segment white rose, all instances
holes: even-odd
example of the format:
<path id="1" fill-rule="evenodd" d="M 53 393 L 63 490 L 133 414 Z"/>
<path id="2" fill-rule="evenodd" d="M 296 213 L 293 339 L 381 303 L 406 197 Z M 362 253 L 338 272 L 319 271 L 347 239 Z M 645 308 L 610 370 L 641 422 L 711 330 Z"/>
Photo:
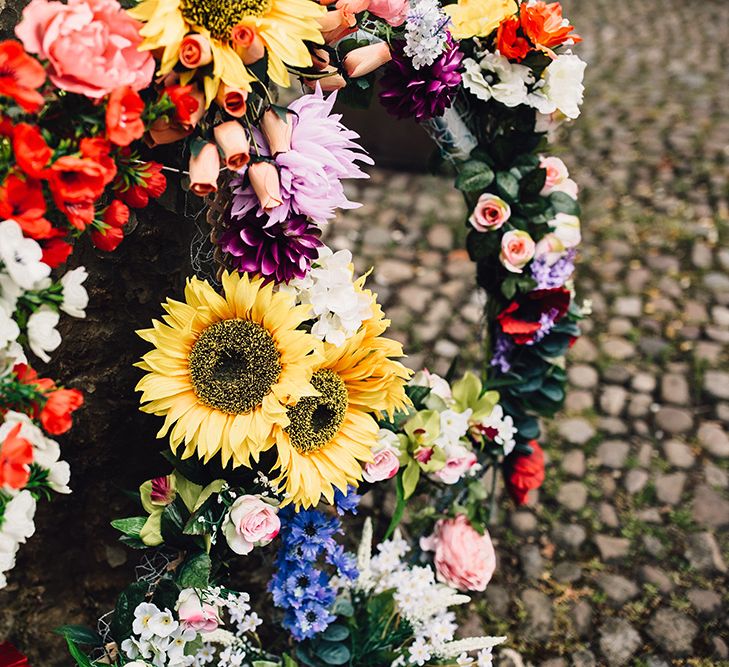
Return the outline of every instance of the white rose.
<path id="1" fill-rule="evenodd" d="M 527 85 L 533 81 L 533 76 L 530 69 L 521 65 L 510 63 L 508 59 L 496 53 L 487 53 L 478 64 L 474 59 L 464 59 L 463 83 L 477 98 L 487 101 L 492 98 L 508 107 L 514 107 L 527 102 Z"/>
<path id="2" fill-rule="evenodd" d="M 42 306 L 32 314 L 28 320 L 27 329 L 29 345 L 34 354 L 42 360 L 47 362 L 51 359 L 47 352 L 51 352 L 58 348 L 61 342 L 61 337 L 56 328 L 60 318 L 58 312 L 47 306 Z"/>
<path id="3" fill-rule="evenodd" d="M 17 301 L 25 291 L 12 279 L 8 273 L 4 271 L 0 271 L 0 310 L 4 310 L 11 317 L 16 309 Z"/>
<path id="4" fill-rule="evenodd" d="M 63 301 L 60 307 L 65 312 L 72 317 L 81 318 L 85 318 L 85 308 L 87 307 L 89 299 L 88 294 L 82 283 L 87 279 L 88 273 L 84 267 L 79 267 L 66 273 L 61 280 Z"/>
<path id="5" fill-rule="evenodd" d="M 48 482 L 51 488 L 58 493 L 65 494 L 70 494 L 71 490 L 69 486 L 70 478 L 70 465 L 65 461 L 57 461 L 50 466 L 49 471 Z"/>
<path id="6" fill-rule="evenodd" d="M 42 262 L 42 250 L 39 244 L 32 239 L 25 238 L 19 225 L 13 220 L 6 220 L 0 223 L 0 258 L 8 274 L 17 285 L 27 290 L 33 289 L 38 282 L 49 276 L 51 270 L 49 266 Z"/>

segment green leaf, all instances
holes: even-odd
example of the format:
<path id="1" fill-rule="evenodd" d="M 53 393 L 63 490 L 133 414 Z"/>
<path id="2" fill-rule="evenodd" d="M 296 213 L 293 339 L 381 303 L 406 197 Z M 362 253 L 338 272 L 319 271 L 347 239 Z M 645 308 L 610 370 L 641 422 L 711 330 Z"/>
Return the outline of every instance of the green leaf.
<path id="1" fill-rule="evenodd" d="M 152 600 L 158 607 L 162 609 L 166 608 L 170 609 L 174 609 L 181 589 L 169 576 L 166 576 L 157 583 Z"/>
<path id="2" fill-rule="evenodd" d="M 554 402 L 559 403 L 564 400 L 565 396 L 564 388 L 557 383 L 553 382 L 549 382 L 544 384 L 539 391 L 550 400 Z"/>
<path id="3" fill-rule="evenodd" d="M 518 277 L 514 275 L 509 275 L 503 282 L 501 288 L 502 294 L 508 299 L 512 299 L 515 295 L 517 290 L 518 282 Z"/>
<path id="4" fill-rule="evenodd" d="M 509 172 L 500 172 L 496 174 L 496 180 L 497 186 L 503 196 L 514 202 L 518 201 L 519 191 L 519 183 L 516 177 Z"/>
<path id="5" fill-rule="evenodd" d="M 472 229 L 469 233 L 466 240 L 466 246 L 470 259 L 476 262 L 483 259 L 491 258 L 498 254 L 498 250 L 500 242 L 499 234 L 491 232 L 479 232 Z"/>
<path id="6" fill-rule="evenodd" d="M 202 552 L 188 558 L 181 567 L 177 581 L 181 588 L 194 588 L 203 589 L 208 587 L 212 565 L 210 557 L 207 553 Z"/>
<path id="7" fill-rule="evenodd" d="M 340 597 L 336 599 L 336 600 L 332 608 L 332 613 L 338 616 L 342 616 L 347 618 L 351 618 L 354 614 L 354 608 L 350 600 L 344 597 Z"/>
<path id="8" fill-rule="evenodd" d="M 533 199 L 539 196 L 542 189 L 546 181 L 547 171 L 542 168 L 538 168 L 526 173 L 523 177 L 519 189 L 520 199 Z"/>
<path id="9" fill-rule="evenodd" d="M 112 521 L 111 524 L 115 529 L 123 533 L 124 535 L 135 538 L 139 538 L 141 530 L 149 517 L 128 517 L 130 518 L 117 519 Z"/>
<path id="10" fill-rule="evenodd" d="M 85 626 L 77 625 L 64 625 L 54 630 L 54 633 L 62 636 L 68 640 L 69 639 L 75 643 L 93 647 L 99 647 L 103 645 L 103 639 L 97 632 L 92 629 Z"/>
<path id="11" fill-rule="evenodd" d="M 298 666 L 296 662 L 292 657 L 285 653 L 282 657 L 282 661 L 283 667 L 298 667 Z"/>
<path id="12" fill-rule="evenodd" d="M 580 216 L 580 208 L 578 202 L 566 193 L 558 192 L 554 192 L 549 195 L 550 202 L 557 212 L 565 213 L 571 215 Z"/>
<path id="13" fill-rule="evenodd" d="M 144 582 L 135 582 L 130 585 L 120 594 L 115 607 L 113 619 L 110 628 L 110 634 L 118 644 L 131 635 L 134 615 L 134 611 L 138 605 L 144 601 L 148 590 L 148 585 Z"/>
<path id="14" fill-rule="evenodd" d="M 494 171 L 486 164 L 477 160 L 469 160 L 460 165 L 458 175 L 455 182 L 456 187 L 460 190 L 465 192 L 469 192 L 485 190 L 493 181 L 494 177 Z"/>
<path id="15" fill-rule="evenodd" d="M 418 483 L 420 476 L 420 467 L 418 462 L 414 459 L 410 459 L 407 464 L 402 474 L 403 499 L 406 500 L 413 495 Z"/>
<path id="16" fill-rule="evenodd" d="M 324 632 L 320 636 L 324 639 L 334 642 L 342 641 L 350 636 L 350 630 L 346 626 L 339 624 L 333 624 L 328 626 Z"/>
<path id="17" fill-rule="evenodd" d="M 391 519 L 390 523 L 386 532 L 385 539 L 388 539 L 393 533 L 395 529 L 399 524 L 402 518 L 406 506 L 403 482 L 403 472 L 401 471 L 397 473 L 396 482 L 396 506 Z"/>
<path id="18" fill-rule="evenodd" d="M 317 644 L 314 650 L 315 654 L 328 665 L 343 665 L 349 661 L 351 653 L 348 647 L 339 643 L 334 643 L 323 640 Z"/>
<path id="19" fill-rule="evenodd" d="M 66 636 L 66 641 L 69 652 L 74 660 L 75 664 L 79 667 L 93 667 L 93 663 L 91 661 L 79 648 L 73 640 Z"/>

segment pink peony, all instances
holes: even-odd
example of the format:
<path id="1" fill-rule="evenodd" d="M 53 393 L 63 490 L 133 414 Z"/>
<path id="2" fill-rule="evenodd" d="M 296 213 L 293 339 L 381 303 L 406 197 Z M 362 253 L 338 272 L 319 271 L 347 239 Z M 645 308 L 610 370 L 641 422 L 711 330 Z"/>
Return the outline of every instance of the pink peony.
<path id="1" fill-rule="evenodd" d="M 373 461 L 366 464 L 363 471 L 363 478 L 368 482 L 373 483 L 390 479 L 396 475 L 400 467 L 398 457 L 391 449 L 385 448 L 375 453 Z"/>
<path id="2" fill-rule="evenodd" d="M 439 520 L 436 524 L 434 533 L 430 537 L 421 538 L 420 545 L 423 550 L 435 552 L 434 559 L 438 580 L 460 590 L 484 591 L 494 572 L 496 565 L 495 552 L 488 531 L 481 535 L 471 526 L 465 515 L 458 515 L 455 519 Z"/>
<path id="3" fill-rule="evenodd" d="M 484 193 L 479 198 L 472 214 L 469 220 L 470 224 L 479 232 L 485 232 L 497 230 L 503 226 L 508 220 L 511 214 L 510 206 L 504 200 L 497 196 L 490 193 Z"/>
<path id="4" fill-rule="evenodd" d="M 223 529 L 228 544 L 234 552 L 243 555 L 250 553 L 255 546 L 265 546 L 276 537 L 280 530 L 280 521 L 277 515 L 277 510 L 257 496 L 253 495 L 245 495 L 238 498 L 233 504 L 224 522 Z"/>
<path id="5" fill-rule="evenodd" d="M 16 33 L 27 51 L 50 63 L 49 76 L 52 82 L 61 89 L 96 99 L 104 97 L 114 89 L 126 86 L 138 91 L 148 86 L 154 74 L 155 66 L 152 54 L 137 50 L 142 40 L 139 31 L 141 24 L 126 13 L 116 0 L 69 0 L 68 4 L 45 0 L 34 0 L 23 10 L 23 19 L 16 28 Z"/>
<path id="6" fill-rule="evenodd" d="M 409 8 L 409 0 L 371 0 L 369 4 L 368 11 L 372 14 L 384 20 L 394 27 L 400 26 L 405 22 Z"/>
<path id="7" fill-rule="evenodd" d="M 191 588 L 185 588 L 180 593 L 177 602 L 176 607 L 180 621 L 186 627 L 202 633 L 208 633 L 217 629 L 221 621 L 217 607 L 202 601 L 195 590 Z"/>
<path id="8" fill-rule="evenodd" d="M 444 467 L 433 473 L 433 477 L 444 483 L 449 485 L 456 484 L 471 468 L 477 464 L 477 458 L 475 453 L 463 445 L 459 443 L 454 445 L 449 445 L 446 449 L 447 460 Z"/>

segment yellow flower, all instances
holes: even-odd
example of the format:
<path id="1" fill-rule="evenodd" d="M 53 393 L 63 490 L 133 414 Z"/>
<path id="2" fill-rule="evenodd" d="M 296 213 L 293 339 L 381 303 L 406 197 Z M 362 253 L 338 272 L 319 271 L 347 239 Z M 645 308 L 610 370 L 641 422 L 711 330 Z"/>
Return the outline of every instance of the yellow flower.
<path id="1" fill-rule="evenodd" d="M 496 29 L 503 19 L 516 13 L 517 7 L 515 0 L 458 0 L 457 4 L 446 5 L 443 9 L 451 17 L 452 23 L 450 30 L 454 38 L 459 40 L 487 36 Z"/>
<path id="2" fill-rule="evenodd" d="M 231 30 L 239 26 L 252 30 L 264 45 L 268 60 L 268 74 L 275 83 L 286 87 L 290 83 L 286 65 L 303 68 L 311 66 L 312 60 L 305 41 L 321 44 L 323 40 L 317 19 L 326 13 L 326 8 L 311 0 L 143 0 L 128 13 L 145 24 L 139 31 L 144 38 L 141 48 L 146 50 L 163 49 L 159 73 L 163 75 L 169 73 L 178 62 L 181 42 L 188 33 L 198 33 L 210 41 L 213 58 L 212 74 L 206 74 L 204 83 L 207 105 L 215 98 L 220 81 L 231 87 L 250 90 L 255 77 L 244 65 L 245 49 L 232 43 Z M 183 72 L 181 79 L 185 84 L 191 77 L 191 72 Z"/>
<path id="3" fill-rule="evenodd" d="M 287 493 L 289 502 L 306 507 L 316 505 L 322 496 L 332 503 L 335 487 L 346 493 L 347 485 L 356 486 L 361 478 L 362 463 L 372 460 L 371 450 L 377 443 L 378 425 L 373 415 L 394 415 L 394 411 L 406 408 L 411 404 L 405 393 L 405 385 L 412 373 L 392 357 L 402 356 L 402 345 L 381 335 L 389 325 L 371 291 L 362 289 L 364 277 L 355 283 L 358 290 L 368 294 L 372 301 L 373 316 L 364 322 L 358 333 L 338 347 L 326 342 L 323 361 L 313 374 L 312 382 L 320 396 L 304 398 L 288 410 L 290 425 L 278 432 L 277 445 L 280 488 Z"/>
<path id="4" fill-rule="evenodd" d="M 136 386 L 141 392 L 142 411 L 166 417 L 158 437 L 169 435 L 173 452 L 183 445 L 182 459 L 196 454 L 206 463 L 220 451 L 223 465 L 250 465 L 250 457 L 257 461 L 260 454 L 274 445 L 277 431 L 289 425 L 288 408 L 304 396 L 317 395 L 311 381 L 313 369 L 321 362 L 321 344 L 314 337 L 298 328 L 308 315 L 307 306 L 295 306 L 292 296 L 282 292 L 274 293 L 272 282 L 264 285 L 262 279 L 225 273 L 223 277 L 224 296 L 219 295 L 209 284 L 196 278 L 189 279 L 185 291 L 185 303 L 167 299 L 163 322 L 155 320 L 152 328 L 137 332 L 156 348 L 145 354 L 137 366 L 148 372 Z"/>

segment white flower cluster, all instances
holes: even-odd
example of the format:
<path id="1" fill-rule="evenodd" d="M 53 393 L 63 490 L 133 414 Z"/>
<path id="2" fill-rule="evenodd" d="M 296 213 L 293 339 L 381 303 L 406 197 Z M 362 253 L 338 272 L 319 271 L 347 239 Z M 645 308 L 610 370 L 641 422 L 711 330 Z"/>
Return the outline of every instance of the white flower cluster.
<path id="1" fill-rule="evenodd" d="M 448 33 L 447 27 L 450 19 L 443 11 L 438 0 L 414 0 L 406 16 L 404 53 L 410 57 L 413 66 L 416 70 L 433 64 L 443 52 L 447 43 Z"/>
<path id="2" fill-rule="evenodd" d="M 514 107 L 524 104 L 534 108 L 545 117 L 559 113 L 570 119 L 575 119 L 579 116 L 584 90 L 583 80 L 586 63 L 570 52 L 558 55 L 547 67 L 539 80 L 535 80 L 532 70 L 526 66 L 511 62 L 506 58 L 497 52 L 484 54 L 479 62 L 471 58 L 465 59 L 463 79 L 465 87 L 478 98 L 485 101 L 493 99 L 508 107 Z"/>
<path id="3" fill-rule="evenodd" d="M 194 641 L 198 636 L 196 631 L 181 624 L 169 609 L 160 610 L 155 604 L 143 602 L 135 609 L 132 629 L 134 635 L 123 641 L 120 648 L 128 658 L 132 660 L 141 659 L 157 667 L 185 667 L 193 664 L 194 657 L 185 655 L 185 648 L 188 642 Z"/>
<path id="4" fill-rule="evenodd" d="M 8 584 L 4 573 L 14 568 L 16 555 L 20 545 L 33 535 L 35 528 L 33 520 L 36 508 L 36 502 L 30 491 L 22 490 L 8 501 L 0 518 L 0 588 L 4 588 Z"/>
<path id="5" fill-rule="evenodd" d="M 310 305 L 311 311 L 311 319 L 316 320 L 310 333 L 321 340 L 339 346 L 357 333 L 364 321 L 372 317 L 372 305 L 369 297 L 355 286 L 351 251 L 343 250 L 334 253 L 325 245 L 319 251 L 319 257 L 305 278 L 292 280 L 288 285 L 281 285 L 280 289 L 294 294 L 298 304 Z"/>

